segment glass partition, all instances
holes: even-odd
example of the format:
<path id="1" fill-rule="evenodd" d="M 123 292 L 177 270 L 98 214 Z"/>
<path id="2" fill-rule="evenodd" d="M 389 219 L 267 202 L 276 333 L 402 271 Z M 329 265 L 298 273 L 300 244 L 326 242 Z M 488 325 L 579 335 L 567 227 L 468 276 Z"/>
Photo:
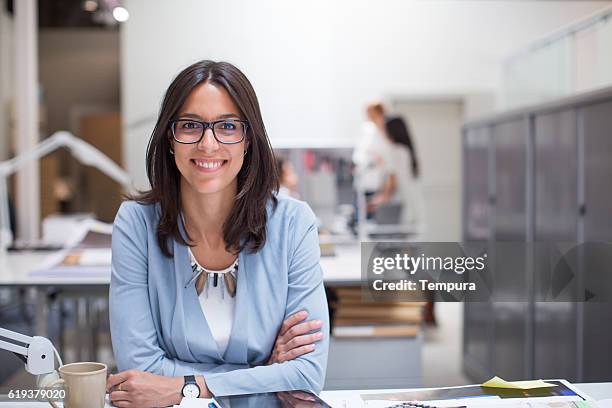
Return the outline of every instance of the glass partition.
<path id="1" fill-rule="evenodd" d="M 502 73 L 501 108 L 505 110 L 536 104 L 581 92 L 589 91 L 612 85 L 612 8 L 608 8 L 597 15 L 569 26 L 538 41 L 507 59 L 503 65 Z"/>

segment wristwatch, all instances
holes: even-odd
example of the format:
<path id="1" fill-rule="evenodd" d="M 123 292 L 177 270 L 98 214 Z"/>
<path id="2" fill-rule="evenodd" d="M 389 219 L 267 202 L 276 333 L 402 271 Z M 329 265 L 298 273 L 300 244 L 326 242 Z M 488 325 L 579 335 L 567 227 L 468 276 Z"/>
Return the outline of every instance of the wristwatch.
<path id="1" fill-rule="evenodd" d="M 191 375 L 187 375 L 189 376 L 184 376 L 184 385 L 182 389 L 182 396 L 185 398 L 199 398 L 201 390 L 200 390 L 199 386 L 196 381 L 195 376 Z"/>

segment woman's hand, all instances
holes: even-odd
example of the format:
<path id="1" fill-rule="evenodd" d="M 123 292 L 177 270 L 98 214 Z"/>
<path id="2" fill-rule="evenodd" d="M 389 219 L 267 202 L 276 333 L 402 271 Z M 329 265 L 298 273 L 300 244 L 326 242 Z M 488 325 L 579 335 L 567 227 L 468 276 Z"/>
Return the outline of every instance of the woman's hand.
<path id="1" fill-rule="evenodd" d="M 308 316 L 307 311 L 301 311 L 290 316 L 283 322 L 267 365 L 292 360 L 304 354 L 311 352 L 315 349 L 315 342 L 320 340 L 323 336 L 320 330 L 322 324 L 322 320 L 314 320 L 303 322 Z M 304 334 L 314 330 L 318 330 L 314 333 Z"/>
<path id="2" fill-rule="evenodd" d="M 182 388 L 184 384 L 184 377 L 165 377 L 137 370 L 130 370 L 111 375 L 107 378 L 107 390 L 109 394 L 111 402 L 118 407 L 127 407 L 131 408 L 144 407 L 165 407 L 170 405 L 179 404 L 182 398 Z"/>

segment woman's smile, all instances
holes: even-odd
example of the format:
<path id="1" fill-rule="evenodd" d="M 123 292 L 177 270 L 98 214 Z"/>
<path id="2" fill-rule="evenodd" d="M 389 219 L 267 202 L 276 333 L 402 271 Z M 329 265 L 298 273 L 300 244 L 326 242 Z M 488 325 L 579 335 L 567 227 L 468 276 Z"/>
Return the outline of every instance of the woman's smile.
<path id="1" fill-rule="evenodd" d="M 191 159 L 191 163 L 195 166 L 197 170 L 206 173 L 211 173 L 219 171 L 222 168 L 228 163 L 228 160 L 220 159 L 212 159 L 194 158 L 196 159 Z"/>

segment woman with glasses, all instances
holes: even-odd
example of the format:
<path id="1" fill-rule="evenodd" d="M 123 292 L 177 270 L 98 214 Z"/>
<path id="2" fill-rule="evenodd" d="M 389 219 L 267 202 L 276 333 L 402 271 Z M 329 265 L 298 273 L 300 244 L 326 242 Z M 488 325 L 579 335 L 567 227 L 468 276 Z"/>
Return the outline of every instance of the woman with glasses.
<path id="1" fill-rule="evenodd" d="M 323 385 L 327 360 L 329 327 L 327 303 L 324 291 L 315 216 L 305 203 L 277 194 L 278 180 L 273 153 L 264 126 L 255 92 L 245 75 L 230 63 L 202 61 L 185 68 L 173 81 L 167 91 L 147 151 L 147 171 L 151 189 L 122 204 L 114 223 L 112 249 L 112 274 L 110 290 L 110 315 L 113 349 L 120 372 L 109 377 L 107 384 L 113 403 L 118 407 L 165 406 L 179 403 L 182 397 L 203 397 L 294 390 L 320 391 Z"/>

